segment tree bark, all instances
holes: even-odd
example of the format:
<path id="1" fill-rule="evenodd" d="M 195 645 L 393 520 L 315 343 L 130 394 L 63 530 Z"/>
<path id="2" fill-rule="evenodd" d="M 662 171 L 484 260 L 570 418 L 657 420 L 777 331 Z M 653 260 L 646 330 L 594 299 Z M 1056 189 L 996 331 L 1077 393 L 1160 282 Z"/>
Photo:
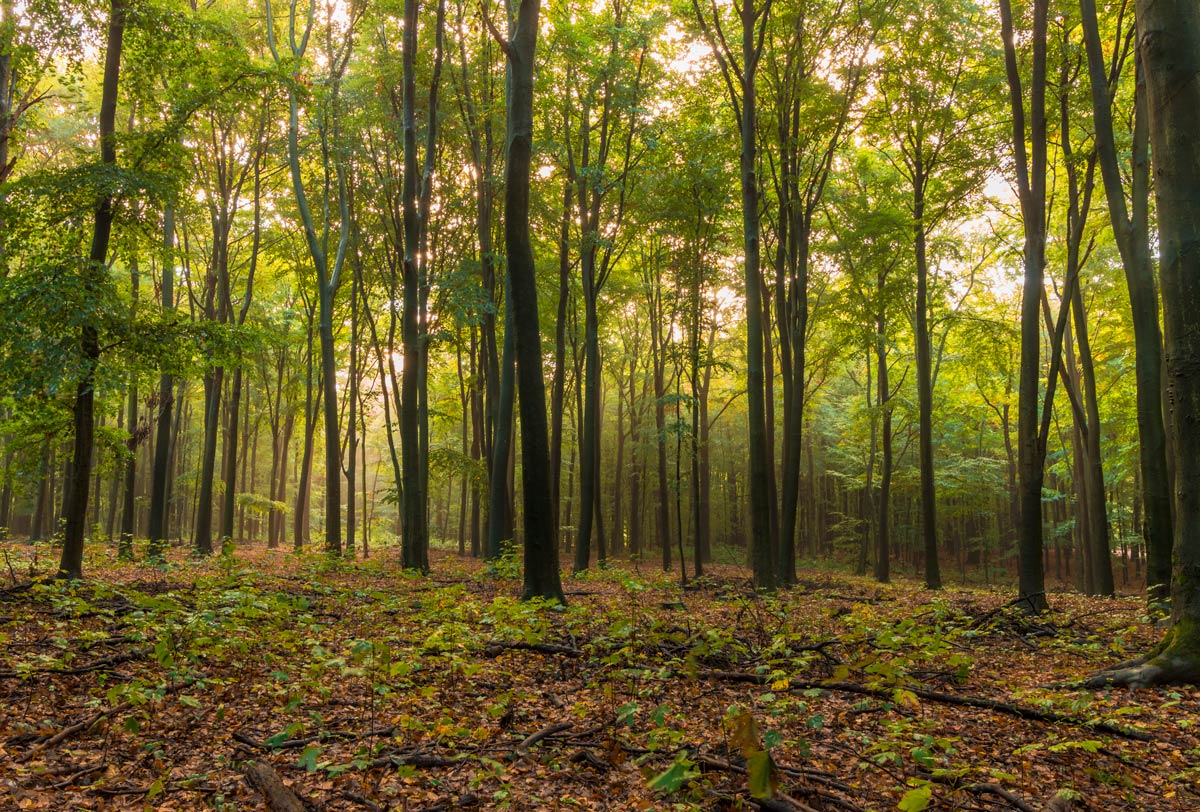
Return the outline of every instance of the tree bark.
<path id="1" fill-rule="evenodd" d="M 58 578 L 82 579 L 82 560 L 94 440 L 94 378 L 101 352 L 98 326 L 89 319 L 81 328 L 80 350 L 83 363 L 73 408 L 74 437 L 69 479 L 64 486 L 63 515 L 65 520 L 63 549 L 58 569 Z M 99 121 L 101 163 L 109 167 L 116 166 L 115 119 L 123 40 L 127 7 L 126 0 L 111 0 L 105 55 Z M 106 267 L 109 242 L 114 218 L 114 206 L 111 194 L 106 191 L 98 197 L 94 218 L 93 236 L 87 263 L 82 269 L 84 291 L 96 296 L 99 279 Z"/>
<path id="2" fill-rule="evenodd" d="M 508 116 L 504 230 L 510 303 L 506 333 L 513 333 L 520 398 L 524 541 L 524 580 L 523 599 L 541 598 L 565 604 L 559 571 L 558 548 L 554 525 L 549 472 L 549 454 L 535 262 L 530 238 L 529 209 L 533 119 L 533 80 L 540 0 L 520 0 L 507 43 L 508 76 L 507 99 Z"/>
<path id="3" fill-rule="evenodd" d="M 1169 425 L 1174 437 L 1175 486 L 1174 565 L 1172 584 L 1172 628 L 1157 651 L 1143 663 L 1097 676 L 1091 682 L 1137 685 L 1200 681 L 1200 148 L 1195 137 L 1200 127 L 1200 6 L 1189 0 L 1137 0 L 1139 46 L 1146 70 L 1151 148 L 1154 155 L 1164 318 L 1164 346 L 1170 404 Z"/>
<path id="4" fill-rule="evenodd" d="M 1112 227 L 1123 264 L 1132 311 L 1135 348 L 1136 408 L 1139 442 L 1139 466 L 1144 519 L 1141 529 L 1147 552 L 1147 578 L 1149 598 L 1153 602 L 1170 595 L 1172 527 L 1170 481 L 1167 464 L 1167 441 L 1163 417 L 1162 340 L 1159 323 L 1158 296 L 1149 241 L 1149 170 L 1146 86 L 1141 57 L 1137 59 L 1132 162 L 1131 207 L 1127 205 L 1113 133 L 1112 112 L 1113 85 L 1106 74 L 1094 0 L 1079 0 L 1091 88 L 1095 139 Z"/>

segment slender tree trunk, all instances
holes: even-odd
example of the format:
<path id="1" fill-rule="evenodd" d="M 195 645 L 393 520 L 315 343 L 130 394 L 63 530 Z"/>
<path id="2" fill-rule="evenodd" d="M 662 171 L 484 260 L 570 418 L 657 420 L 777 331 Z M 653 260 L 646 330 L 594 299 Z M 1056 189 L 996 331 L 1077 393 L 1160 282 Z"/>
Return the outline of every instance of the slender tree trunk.
<path id="1" fill-rule="evenodd" d="M 881 409 L 881 451 L 880 480 L 876 524 L 876 545 L 874 574 L 877 581 L 887 583 L 890 579 L 891 534 L 890 511 L 890 489 L 893 465 L 891 392 L 889 378 L 886 323 L 886 312 L 882 303 L 882 297 L 885 279 L 884 274 L 880 274 L 878 288 L 881 296 L 880 307 L 876 315 L 876 330 L 875 349 L 877 364 L 877 378 L 878 398 Z"/>
<path id="2" fill-rule="evenodd" d="M 511 502 L 507 476 L 508 466 L 513 444 L 513 419 L 515 403 L 515 317 L 512 311 L 512 296 L 506 280 L 505 305 L 505 326 L 501 356 L 496 418 L 494 431 L 493 454 L 490 466 L 487 520 L 487 541 L 485 556 L 488 560 L 496 560 L 502 555 L 505 541 L 511 538 L 507 531 L 512 525 L 510 510 Z"/>
<path id="3" fill-rule="evenodd" d="M 650 325 L 652 341 L 651 346 L 654 371 L 655 419 L 658 480 L 657 521 L 657 535 L 662 548 L 662 570 L 668 572 L 671 566 L 671 546 L 669 512 L 669 483 L 667 471 L 666 431 L 665 422 L 665 366 L 666 362 L 663 336 L 666 325 L 661 324 L 662 314 L 661 296 L 663 292 L 659 286 L 654 295 L 656 306 Z"/>
<path id="4" fill-rule="evenodd" d="M 918 392 L 920 495 L 922 522 L 922 536 L 925 564 L 925 587 L 935 591 L 942 586 L 937 538 L 936 499 L 932 437 L 932 370 L 929 328 L 928 269 L 926 253 L 926 235 L 924 189 L 927 181 L 918 156 L 914 171 L 913 188 L 914 240 L 917 272 L 915 325 L 916 331 L 916 357 Z"/>
<path id="5" fill-rule="evenodd" d="M 1043 558 L 1041 495 L 1044 476 L 1044 442 L 1040 434 L 1040 302 L 1043 288 L 1045 257 L 1045 202 L 1047 133 L 1045 104 L 1048 0 L 1034 0 L 1032 37 L 1033 62 L 1030 83 L 1030 129 L 1026 132 L 1024 98 L 1015 48 L 1016 44 L 1010 0 L 1000 0 L 1003 44 L 1012 111 L 1013 143 L 1024 229 L 1024 276 L 1022 301 L 1018 423 L 1018 465 L 1020 478 L 1021 526 L 1019 548 L 1019 595 L 1028 611 L 1046 610 Z M 1027 159 L 1026 140 L 1031 144 L 1032 160 Z"/>
<path id="6" fill-rule="evenodd" d="M 560 214 L 559 235 L 558 275 L 559 283 L 555 328 L 555 363 L 551 387 L 551 442 L 550 457 L 552 498 L 556 538 L 561 537 L 561 483 L 563 424 L 565 402 L 567 318 L 571 295 L 570 280 L 571 267 L 569 249 L 572 206 L 572 181 L 568 176 L 564 181 L 562 205 Z"/>
<path id="7" fill-rule="evenodd" d="M 757 25 L 766 25 L 770 7 L 770 0 L 759 6 L 752 0 L 744 0 L 741 9 L 742 51 L 740 131 L 741 139 L 740 172 L 741 177 L 747 341 L 747 395 L 749 430 L 749 481 L 753 571 L 755 586 L 769 592 L 777 587 L 780 571 L 776 539 L 772 535 L 771 520 L 772 502 L 770 489 L 772 476 L 766 420 L 766 394 L 764 371 L 763 311 L 760 274 L 759 197 L 757 174 L 757 112 L 755 79 L 761 44 Z"/>
<path id="8" fill-rule="evenodd" d="M 624 453 L 625 449 L 625 418 L 622 373 L 623 369 L 619 367 L 616 384 L 617 416 L 616 439 L 617 444 L 612 492 L 612 540 L 611 551 L 614 556 L 623 554 L 625 550 L 625 541 L 623 503 L 623 491 L 626 486 Z"/>
<path id="9" fill-rule="evenodd" d="M 165 371 L 160 375 L 158 395 L 158 411 L 150 505 L 148 558 L 153 562 L 161 561 L 168 536 L 169 501 L 168 482 L 170 469 L 171 431 L 174 403 L 173 399 L 174 385 L 171 373 Z M 162 254 L 161 305 L 164 315 L 174 313 L 174 206 L 164 208 Z"/>
<path id="10" fill-rule="evenodd" d="M 1087 430 L 1085 438 L 1085 477 L 1088 499 L 1089 531 L 1087 536 L 1090 556 L 1092 586 L 1096 594 L 1110 596 L 1116 594 L 1111 563 L 1110 540 L 1101 450 L 1101 427 L 1094 365 L 1082 294 L 1077 284 L 1072 299 L 1079 358 L 1083 380 L 1082 394 L 1087 416 Z"/>
<path id="11" fill-rule="evenodd" d="M 94 378 L 100 355 L 99 331 L 95 323 L 88 319 L 81 328 L 80 349 L 83 363 L 73 408 L 74 438 L 69 479 L 64 488 L 63 515 L 65 520 L 63 549 L 58 570 L 59 578 L 82 579 L 82 561 L 94 439 Z M 101 162 L 111 168 L 116 165 L 115 118 L 123 39 L 127 7 L 126 0 L 111 0 L 99 120 Z M 99 196 L 95 210 L 93 236 L 87 263 L 82 270 L 85 292 L 97 296 L 98 278 L 105 270 L 114 215 L 113 199 L 107 190 Z"/>
<path id="12" fill-rule="evenodd" d="M 1139 439 L 1139 468 L 1145 514 L 1141 529 L 1147 548 L 1149 597 L 1152 602 L 1170 594 L 1172 529 L 1171 498 L 1167 462 L 1167 441 L 1163 419 L 1162 340 L 1159 324 L 1157 291 L 1149 239 L 1149 144 L 1145 78 L 1140 53 L 1136 63 L 1135 111 L 1133 136 L 1131 205 L 1128 209 L 1114 140 L 1111 108 L 1114 89 L 1106 74 L 1094 0 L 1080 0 L 1081 16 L 1090 78 L 1096 146 L 1113 230 L 1122 260 L 1132 310 L 1135 347 L 1136 408 Z"/>

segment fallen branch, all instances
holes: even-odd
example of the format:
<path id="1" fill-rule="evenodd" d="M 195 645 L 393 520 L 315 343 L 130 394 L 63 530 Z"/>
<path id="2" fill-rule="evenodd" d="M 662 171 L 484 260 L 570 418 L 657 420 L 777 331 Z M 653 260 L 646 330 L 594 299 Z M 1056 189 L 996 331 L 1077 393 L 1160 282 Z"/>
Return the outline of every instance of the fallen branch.
<path id="1" fill-rule="evenodd" d="M 527 752 L 530 747 L 548 737 L 571 730 L 573 726 L 571 723 L 557 723 L 545 727 L 530 735 L 517 745 L 514 751 L 514 758 L 519 757 Z"/>
<path id="2" fill-rule="evenodd" d="M 372 812 L 384 812 L 384 807 L 378 804 L 366 797 L 356 793 L 348 791 L 344 791 L 341 797 L 347 800 L 358 804 L 366 808 Z"/>
<path id="3" fill-rule="evenodd" d="M 1092 722 L 1077 717 L 996 700 L 952 694 L 915 687 L 904 688 L 919 698 L 938 703 L 987 710 L 1033 721 L 1065 724 L 1138 741 L 1155 741 L 1154 737 L 1142 731 L 1129 729 L 1105 722 Z M 792 690 L 807 690 L 816 689 L 891 699 L 894 693 L 890 690 L 841 681 L 827 682 L 791 679 L 788 686 Z M 699 671 L 697 677 L 722 681 L 764 685 L 768 679 L 763 675 L 740 672 L 720 671 Z"/>
<path id="4" fill-rule="evenodd" d="M 56 746 L 74 734 L 87 730 L 96 724 L 110 716 L 121 712 L 130 707 L 130 702 L 124 702 L 110 709 L 96 713 L 91 717 L 85 720 L 67 727 L 45 741 L 35 746 L 22 755 L 17 757 L 16 762 L 24 762 L 43 752 Z"/>
<path id="5" fill-rule="evenodd" d="M 54 790 L 63 789 L 72 785 L 81 778 L 105 770 L 107 765 L 100 762 L 82 768 L 72 773 L 65 779 L 50 785 L 46 788 Z"/>
<path id="6" fill-rule="evenodd" d="M 284 784 L 274 768 L 262 761 L 250 761 L 243 766 L 242 772 L 250 786 L 263 796 L 272 812 L 307 812 L 304 802 L 295 792 Z"/>
<path id="7" fill-rule="evenodd" d="M 48 667 L 33 669 L 26 673 L 35 673 L 65 675 L 79 675 L 96 671 L 106 670 L 115 665 L 135 659 L 138 655 L 134 653 L 123 653 L 103 657 L 80 666 L 68 667 Z M 13 670 L 2 670 L 0 674 L 0 678 L 10 678 L 18 676 L 20 672 Z"/>
<path id="8" fill-rule="evenodd" d="M 369 766 L 373 768 L 389 766 L 409 766 L 421 768 L 435 768 L 456 766 L 467 760 L 470 756 L 460 755 L 449 758 L 440 757 L 417 752 L 403 754 L 398 753 L 391 754 L 374 759 Z"/>
<path id="9" fill-rule="evenodd" d="M 996 784 L 990 783 L 980 783 L 965 786 L 961 788 L 977 795 L 993 795 L 1003 799 L 1021 812 L 1038 812 L 1018 795 Z"/>
<path id="10" fill-rule="evenodd" d="M 484 648 L 484 654 L 491 657 L 497 656 L 505 650 L 521 650 L 547 654 L 552 654 L 573 657 L 581 657 L 584 653 L 576 648 L 557 644 L 541 643 L 530 643 L 522 641 L 489 641 Z"/>
<path id="11" fill-rule="evenodd" d="M 366 731 L 361 733 L 346 731 L 325 731 L 309 736 L 285 740 L 272 745 L 254 738 L 244 730 L 233 731 L 231 738 L 253 749 L 265 751 L 277 751 L 295 749 L 301 749 L 312 743 L 329 740 L 354 741 L 373 737 L 391 735 L 395 730 L 394 726 Z"/>

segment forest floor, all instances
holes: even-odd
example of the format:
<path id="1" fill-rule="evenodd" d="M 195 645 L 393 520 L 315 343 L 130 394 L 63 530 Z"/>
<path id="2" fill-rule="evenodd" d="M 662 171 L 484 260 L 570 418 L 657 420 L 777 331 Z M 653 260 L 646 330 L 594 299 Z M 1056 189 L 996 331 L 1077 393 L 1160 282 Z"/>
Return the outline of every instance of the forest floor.
<path id="1" fill-rule="evenodd" d="M 744 570 L 723 566 L 688 590 L 653 567 L 607 569 L 566 581 L 568 609 L 520 603 L 514 562 L 489 575 L 479 563 L 439 555 L 431 578 L 402 574 L 390 550 L 369 561 L 339 562 L 254 549 L 196 563 L 180 554 L 165 568 L 116 563 L 107 549 L 88 548 L 87 581 L 73 585 L 41 579 L 52 566 L 50 550 L 9 542 L 0 578 L 0 810 L 349 810 L 423 812 L 454 809 L 773 810 L 1200 810 L 1200 689 L 1076 691 L 1069 682 L 1144 651 L 1160 637 L 1138 596 L 1105 600 L 1053 593 L 1051 613 L 1031 620 L 1010 604 L 1011 593 L 953 588 L 930 594 L 911 581 L 888 585 L 826 571 L 804 571 L 800 588 L 766 599 L 752 593 Z"/>

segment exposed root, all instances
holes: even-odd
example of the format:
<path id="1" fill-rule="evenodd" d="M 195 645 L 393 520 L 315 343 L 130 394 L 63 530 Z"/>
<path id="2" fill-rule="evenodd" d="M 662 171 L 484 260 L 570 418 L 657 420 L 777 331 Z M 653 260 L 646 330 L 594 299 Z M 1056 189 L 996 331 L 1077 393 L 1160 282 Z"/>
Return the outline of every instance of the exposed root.
<path id="1" fill-rule="evenodd" d="M 1188 621 L 1176 624 L 1160 644 L 1147 656 L 1121 664 L 1099 672 L 1081 683 L 1082 687 L 1090 689 L 1117 687 L 1139 688 L 1181 684 L 1200 685 L 1200 647 L 1195 639 L 1195 630 Z"/>
<path id="2" fill-rule="evenodd" d="M 1084 681 L 1082 687 L 1092 689 L 1116 687 L 1140 688 L 1181 684 L 1200 685 L 1200 663 L 1193 659 L 1170 655 L 1169 651 L 1140 663 L 1131 660 L 1134 664 L 1099 672 Z"/>

